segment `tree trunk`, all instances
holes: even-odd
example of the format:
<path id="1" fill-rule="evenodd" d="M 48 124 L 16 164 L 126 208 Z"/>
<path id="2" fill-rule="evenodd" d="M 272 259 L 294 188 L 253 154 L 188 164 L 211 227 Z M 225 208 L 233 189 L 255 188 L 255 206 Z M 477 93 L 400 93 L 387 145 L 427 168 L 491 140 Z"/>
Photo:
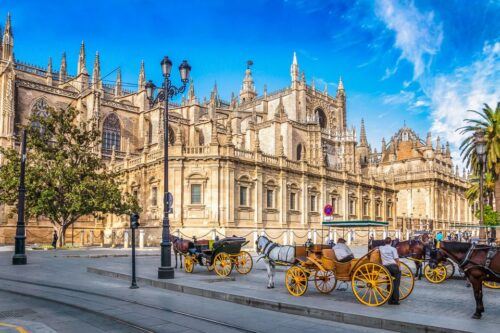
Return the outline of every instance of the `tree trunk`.
<path id="1" fill-rule="evenodd" d="M 499 175 L 496 180 L 495 185 L 495 205 L 494 210 L 499 211 L 500 211 L 500 175 Z"/>
<path id="2" fill-rule="evenodd" d="M 68 226 L 63 224 L 59 229 L 58 231 L 58 235 L 59 247 L 61 247 L 65 245 L 65 234 Z"/>

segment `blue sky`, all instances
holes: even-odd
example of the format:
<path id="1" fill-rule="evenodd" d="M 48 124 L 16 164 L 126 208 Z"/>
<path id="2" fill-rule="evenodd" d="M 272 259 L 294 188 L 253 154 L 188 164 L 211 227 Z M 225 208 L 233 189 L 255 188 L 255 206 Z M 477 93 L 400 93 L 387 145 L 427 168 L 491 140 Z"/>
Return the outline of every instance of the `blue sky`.
<path id="1" fill-rule="evenodd" d="M 430 130 L 450 142 L 455 150 L 461 139 L 455 129 L 461 125 L 467 109 L 480 109 L 483 102 L 495 104 L 500 98 L 500 1 L 423 0 L 408 1 L 384 0 L 364 1 L 344 0 L 160 1 L 143 0 L 73 1 L 53 0 L 49 1 L 5 0 L 0 2 L 0 14 L 3 18 L 9 10 L 12 14 L 16 58 L 45 67 L 49 56 L 53 57 L 54 67 L 58 68 L 62 52 L 67 51 L 69 71 L 75 73 L 79 44 L 83 38 L 87 47 L 87 63 L 90 72 L 96 49 L 100 53 L 102 72 L 110 80 L 114 80 L 116 67 L 121 67 L 124 81 L 136 85 L 141 59 L 145 60 L 147 78 L 160 82 L 159 60 L 167 54 L 178 64 L 184 58 L 193 66 L 192 74 L 198 96 L 208 95 L 215 81 L 223 98 L 228 100 L 232 91 L 238 93 L 244 73 L 246 59 L 254 60 L 254 77 L 260 94 L 265 83 L 269 92 L 290 84 L 289 70 L 293 51 L 297 52 L 300 67 L 309 82 L 314 79 L 319 90 L 327 84 L 330 92 L 334 94 L 339 76 L 343 78 L 348 100 L 348 123 L 359 128 L 360 118 L 365 118 L 369 141 L 379 149 L 382 136 L 388 138 L 405 122 L 423 136 Z"/>

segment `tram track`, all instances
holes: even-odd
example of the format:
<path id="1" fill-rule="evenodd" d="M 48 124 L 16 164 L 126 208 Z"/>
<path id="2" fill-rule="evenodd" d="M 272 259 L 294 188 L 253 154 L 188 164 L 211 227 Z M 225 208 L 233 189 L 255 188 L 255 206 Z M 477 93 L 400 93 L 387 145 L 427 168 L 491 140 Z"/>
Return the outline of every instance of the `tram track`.
<path id="1" fill-rule="evenodd" d="M 92 291 L 88 291 L 74 288 L 39 282 L 15 279 L 0 276 L 0 280 L 7 281 L 11 283 L 16 283 L 41 287 L 72 292 L 86 295 L 90 295 L 127 303 L 172 314 L 179 315 L 193 319 L 243 332 L 254 333 L 260 333 L 260 332 L 225 322 L 194 314 L 168 308 L 145 303 L 129 299 Z M 154 333 L 155 331 L 145 327 L 142 327 L 133 323 L 119 318 L 115 316 L 92 310 L 85 307 L 66 302 L 55 300 L 52 298 L 31 294 L 27 292 L 21 292 L 22 288 L 15 291 L 0 286 L 0 291 L 18 295 L 36 298 L 72 307 L 102 316 L 145 333 Z"/>

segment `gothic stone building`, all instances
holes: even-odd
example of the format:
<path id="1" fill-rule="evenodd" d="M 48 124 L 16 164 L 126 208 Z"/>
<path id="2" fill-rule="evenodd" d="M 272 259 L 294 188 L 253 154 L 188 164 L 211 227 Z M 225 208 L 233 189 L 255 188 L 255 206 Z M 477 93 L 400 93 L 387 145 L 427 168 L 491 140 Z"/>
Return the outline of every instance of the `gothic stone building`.
<path id="1" fill-rule="evenodd" d="M 344 220 L 368 219 L 389 221 L 391 230 L 400 230 L 409 219 L 426 220 L 427 226 L 417 225 L 412 228 L 425 228 L 434 220 L 433 227 L 444 227 L 453 222 L 470 222 L 471 214 L 464 197 L 468 182 L 453 171 L 449 152 L 433 147 L 429 137 L 424 144 L 413 131 L 405 127 L 387 143 L 383 142 L 381 154 L 371 150 L 367 142 L 363 123 L 359 143 L 354 128 L 347 127 L 346 94 L 341 79 L 334 96 L 307 83 L 294 53 L 290 71 L 291 85 L 278 91 L 257 94 L 250 66 L 246 69 L 241 90 L 228 101 L 221 99 L 215 86 L 208 100 L 197 98 L 192 80 L 187 94 L 179 105 L 170 105 L 168 134 L 169 142 L 169 186 L 174 198 L 173 211 L 170 216 L 173 231 L 185 236 L 248 235 L 263 231 L 288 243 L 309 237 L 326 236 L 321 230 L 322 208 L 327 202 L 333 205 L 335 219 Z M 95 55 L 91 76 L 87 68 L 85 47 L 82 41 L 75 75 L 70 75 L 65 53 L 56 71 L 50 58 L 46 69 L 15 60 L 11 21 L 7 18 L 0 53 L 0 146 L 19 146 L 18 125 L 26 123 L 30 114 L 43 112 L 48 106 L 61 109 L 72 106 L 81 111 L 81 117 L 97 120 L 102 131 L 102 146 L 99 153 L 109 166 L 119 171 L 125 182 L 124 190 L 136 195 L 142 207 L 141 226 L 146 244 L 159 244 L 163 205 L 163 148 L 162 105 L 150 107 L 145 92 L 146 77 L 144 62 L 140 68 L 137 90 L 126 90 L 119 69 L 114 84 L 105 83 L 101 76 L 99 53 Z M 118 244 L 124 240 L 124 231 L 128 225 L 128 217 L 108 216 L 103 220 L 81 219 L 66 240 L 86 244 Z M 42 219 L 28 221 L 28 242 L 48 242 L 52 233 L 49 223 Z M 15 219 L 8 217 L 9 206 L 0 209 L 0 243 L 11 243 L 15 229 Z"/>

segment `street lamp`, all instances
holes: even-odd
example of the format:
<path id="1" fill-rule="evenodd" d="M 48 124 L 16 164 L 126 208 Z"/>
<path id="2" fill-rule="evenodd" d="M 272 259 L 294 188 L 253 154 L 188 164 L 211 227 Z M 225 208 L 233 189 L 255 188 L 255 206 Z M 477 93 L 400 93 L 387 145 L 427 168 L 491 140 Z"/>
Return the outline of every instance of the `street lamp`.
<path id="1" fill-rule="evenodd" d="M 173 197 L 168 191 L 168 152 L 169 134 L 168 127 L 169 121 L 168 117 L 169 99 L 176 95 L 184 92 L 189 78 L 191 67 L 185 59 L 179 67 L 179 71 L 182 83 L 182 86 L 178 87 L 173 86 L 171 82 L 170 77 L 172 66 L 172 62 L 166 55 L 160 63 L 162 72 L 164 78 L 163 83 L 155 98 L 154 93 L 156 87 L 150 79 L 145 85 L 146 93 L 151 108 L 157 103 L 164 102 L 164 173 L 164 206 L 162 226 L 161 259 L 161 265 L 158 269 L 158 279 L 170 279 L 174 278 L 174 271 L 171 265 L 171 250 L 169 216 L 173 201 Z"/>
<path id="2" fill-rule="evenodd" d="M 485 134 L 483 130 L 479 129 L 474 133 L 475 148 L 478 161 L 479 165 L 479 194 L 480 216 L 480 236 L 479 234 L 480 239 L 484 239 L 485 237 L 483 225 L 484 225 L 484 208 L 483 187 L 484 167 L 486 160 L 486 143 Z"/>
<path id="3" fill-rule="evenodd" d="M 21 156 L 20 175 L 19 179 L 18 202 L 18 219 L 16 228 L 15 245 L 15 253 L 12 261 L 13 265 L 27 265 L 27 258 L 25 248 L 25 238 L 26 240 L 25 231 L 25 195 L 26 191 L 25 184 L 25 175 L 26 153 L 26 145 L 27 137 L 26 128 L 23 131 L 21 146 Z"/>

